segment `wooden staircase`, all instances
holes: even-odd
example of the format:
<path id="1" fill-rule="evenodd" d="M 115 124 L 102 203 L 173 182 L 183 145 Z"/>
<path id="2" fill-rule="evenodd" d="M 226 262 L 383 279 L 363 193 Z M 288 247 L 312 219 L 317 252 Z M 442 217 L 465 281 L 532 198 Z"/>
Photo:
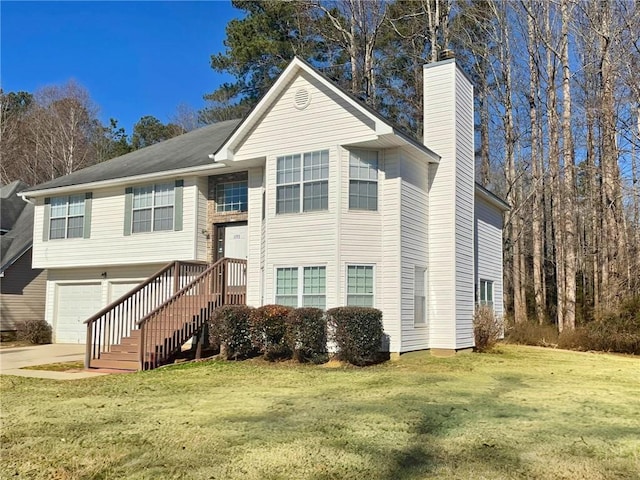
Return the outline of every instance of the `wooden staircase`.
<path id="1" fill-rule="evenodd" d="M 209 266 L 176 262 L 169 265 L 136 288 L 87 320 L 87 350 L 85 368 L 101 368 L 133 371 L 152 369 L 171 361 L 189 339 L 200 335 L 215 310 L 224 304 L 244 304 L 246 295 L 246 260 L 224 258 Z"/>

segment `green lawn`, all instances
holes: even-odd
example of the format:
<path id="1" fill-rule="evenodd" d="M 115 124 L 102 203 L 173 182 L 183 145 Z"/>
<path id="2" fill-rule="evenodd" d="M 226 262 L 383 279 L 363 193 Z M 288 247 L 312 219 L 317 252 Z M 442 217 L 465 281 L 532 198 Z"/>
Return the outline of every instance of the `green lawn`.
<path id="1" fill-rule="evenodd" d="M 519 478 L 536 479 L 640 479 L 640 358 L 549 350 L 531 347 L 501 346 L 496 354 L 464 354 L 453 358 L 434 358 L 425 353 L 407 354 L 398 361 L 367 368 L 335 368 L 259 362 L 207 362 L 165 368 L 150 372 L 108 376 L 69 382 L 1 376 L 1 437 L 0 478 L 87 479 L 400 479 L 438 478 L 481 479 Z"/>

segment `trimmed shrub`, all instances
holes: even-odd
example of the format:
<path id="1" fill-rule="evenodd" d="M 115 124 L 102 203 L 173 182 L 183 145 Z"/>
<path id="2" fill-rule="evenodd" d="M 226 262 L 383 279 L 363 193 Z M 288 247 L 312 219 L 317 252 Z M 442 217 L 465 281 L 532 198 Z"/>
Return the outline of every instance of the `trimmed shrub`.
<path id="1" fill-rule="evenodd" d="M 253 308 L 243 305 L 227 305 L 215 310 L 210 321 L 210 343 L 220 346 L 221 355 L 227 359 L 247 358 L 257 354 L 251 340 L 251 334 L 249 318 Z"/>
<path id="2" fill-rule="evenodd" d="M 483 305 L 478 307 L 475 312 L 473 322 L 475 343 L 475 347 L 478 352 L 484 352 L 493 348 L 501 336 L 503 327 L 501 319 L 497 318 L 492 308 Z"/>
<path id="3" fill-rule="evenodd" d="M 36 320 L 35 319 L 21 321 L 16 323 L 16 336 L 18 340 L 27 341 L 33 344 L 46 344 L 51 343 L 52 337 L 52 327 L 43 319 Z"/>
<path id="4" fill-rule="evenodd" d="M 340 307 L 327 310 L 328 324 L 331 333 L 331 337 L 336 343 L 338 350 L 337 357 L 354 365 L 360 366 L 375 362 L 381 347 L 383 338 L 382 312 L 378 309 L 363 307 Z"/>
<path id="5" fill-rule="evenodd" d="M 291 311 L 288 316 L 287 322 L 286 341 L 293 354 L 294 359 L 302 363 L 309 362 L 318 364 L 326 362 L 328 358 L 327 351 L 327 322 L 323 310 L 316 308 L 299 308 Z"/>
<path id="6" fill-rule="evenodd" d="M 251 335 L 253 346 L 260 350 L 264 355 L 266 359 L 271 361 L 279 359 L 291 358 L 292 352 L 288 345 L 286 340 L 287 322 L 287 318 L 292 309 L 282 305 L 266 305 L 252 310 L 250 317 Z"/>

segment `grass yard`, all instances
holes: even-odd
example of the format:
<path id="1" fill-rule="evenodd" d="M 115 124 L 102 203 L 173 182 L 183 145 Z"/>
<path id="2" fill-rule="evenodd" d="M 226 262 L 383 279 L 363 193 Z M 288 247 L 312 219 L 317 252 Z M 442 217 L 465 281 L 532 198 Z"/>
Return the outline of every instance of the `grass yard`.
<path id="1" fill-rule="evenodd" d="M 399 361 L 362 369 L 346 367 L 333 368 L 284 364 L 208 362 L 170 367 L 150 372 L 109 376 L 68 382 L 0 376 L 2 420 L 0 478 L 85 479 L 424 479 L 640 479 L 640 358 L 504 345 L 495 354 L 464 354 L 453 358 L 434 358 L 425 353 L 406 354 Z"/>

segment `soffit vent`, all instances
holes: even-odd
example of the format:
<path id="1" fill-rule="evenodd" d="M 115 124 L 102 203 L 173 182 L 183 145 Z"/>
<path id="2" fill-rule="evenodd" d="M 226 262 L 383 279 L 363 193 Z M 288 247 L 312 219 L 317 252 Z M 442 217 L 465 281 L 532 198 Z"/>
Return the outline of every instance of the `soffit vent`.
<path id="1" fill-rule="evenodd" d="M 294 105 L 298 110 L 302 110 L 308 107 L 311 101 L 311 95 L 308 89 L 303 87 L 296 90 L 294 97 Z"/>

